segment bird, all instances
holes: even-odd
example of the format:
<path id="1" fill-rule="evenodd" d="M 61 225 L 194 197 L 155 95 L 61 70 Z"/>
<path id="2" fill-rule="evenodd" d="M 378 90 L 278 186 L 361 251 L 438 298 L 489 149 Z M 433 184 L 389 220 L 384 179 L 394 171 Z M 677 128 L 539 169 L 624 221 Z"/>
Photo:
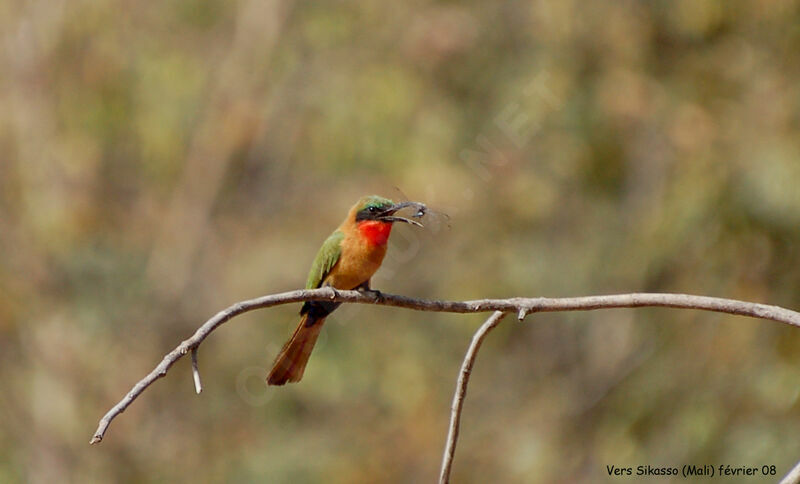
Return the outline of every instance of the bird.
<path id="1" fill-rule="evenodd" d="M 387 244 L 394 222 L 403 222 L 422 227 L 419 222 L 397 215 L 398 210 L 412 206 L 417 210 L 412 217 L 419 218 L 425 214 L 427 208 L 423 203 L 407 201 L 396 203 L 389 199 L 374 195 L 362 197 L 349 211 L 341 225 L 324 241 L 313 262 L 307 278 L 306 290 L 329 286 L 341 290 L 358 290 L 371 293 L 378 298 L 382 297 L 380 291 L 371 289 L 370 280 L 381 265 L 387 250 Z M 268 385 L 282 385 L 301 380 L 310 356 L 327 316 L 337 308 L 340 303 L 329 301 L 305 301 L 300 312 L 301 318 L 297 328 L 278 354 L 267 377 Z"/>

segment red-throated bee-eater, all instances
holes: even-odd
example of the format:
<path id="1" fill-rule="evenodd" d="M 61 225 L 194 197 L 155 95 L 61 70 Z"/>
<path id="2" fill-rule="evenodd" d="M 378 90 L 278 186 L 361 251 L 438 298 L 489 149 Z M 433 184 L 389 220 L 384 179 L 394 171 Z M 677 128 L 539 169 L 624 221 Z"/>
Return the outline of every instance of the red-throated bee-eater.
<path id="1" fill-rule="evenodd" d="M 380 293 L 370 288 L 370 279 L 380 266 L 386 253 L 388 240 L 394 222 L 403 222 L 421 226 L 418 222 L 395 214 L 404 207 L 415 207 L 417 211 L 414 217 L 425 215 L 426 205 L 416 202 L 395 203 L 388 199 L 376 196 L 367 196 L 360 199 L 351 209 L 339 228 L 325 240 L 312 265 L 306 284 L 307 289 L 331 286 L 336 289 L 349 290 L 356 289 Z M 279 353 L 267 378 L 269 385 L 282 385 L 288 382 L 297 382 L 301 380 L 307 363 L 326 317 L 339 306 L 339 302 L 319 301 L 308 301 L 302 305 L 300 322 L 293 334 Z"/>

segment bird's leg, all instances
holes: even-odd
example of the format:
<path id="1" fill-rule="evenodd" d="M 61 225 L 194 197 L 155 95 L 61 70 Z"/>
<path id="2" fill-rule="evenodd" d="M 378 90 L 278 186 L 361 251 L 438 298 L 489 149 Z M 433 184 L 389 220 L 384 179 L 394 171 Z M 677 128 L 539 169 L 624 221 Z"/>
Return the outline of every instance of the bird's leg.
<path id="1" fill-rule="evenodd" d="M 380 290 L 371 289 L 370 285 L 370 281 L 369 279 L 357 287 L 356 290 L 365 294 L 369 294 L 378 302 L 384 301 L 384 297 Z"/>

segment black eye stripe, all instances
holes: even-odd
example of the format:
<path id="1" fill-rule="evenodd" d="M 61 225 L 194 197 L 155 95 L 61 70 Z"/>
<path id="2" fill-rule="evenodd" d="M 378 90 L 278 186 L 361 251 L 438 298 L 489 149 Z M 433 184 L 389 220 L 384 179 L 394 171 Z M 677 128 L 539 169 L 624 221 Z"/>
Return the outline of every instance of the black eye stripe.
<path id="1" fill-rule="evenodd" d="M 363 208 L 357 212 L 356 217 L 356 221 L 367 220 L 375 220 L 379 218 L 387 210 L 391 208 L 391 206 L 386 206 L 370 205 Z"/>

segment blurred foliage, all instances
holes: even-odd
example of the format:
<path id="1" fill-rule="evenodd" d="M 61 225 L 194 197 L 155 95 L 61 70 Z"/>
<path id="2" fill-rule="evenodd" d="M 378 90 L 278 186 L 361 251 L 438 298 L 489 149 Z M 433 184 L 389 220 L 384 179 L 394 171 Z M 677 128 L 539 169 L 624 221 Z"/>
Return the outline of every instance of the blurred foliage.
<path id="1" fill-rule="evenodd" d="M 101 446 L 86 445 L 99 417 L 170 349 L 216 311 L 237 300 L 300 287 L 318 246 L 360 194 L 371 193 L 422 200 L 450 214 L 451 229 L 397 227 L 386 263 L 373 285 L 385 291 L 432 298 L 562 296 L 635 291 L 668 291 L 734 297 L 800 309 L 800 3 L 787 0 L 404 2 L 327 2 L 183 0 L 156 3 L 33 0 L 0 4 L 0 482 L 231 482 L 429 482 L 437 473 L 458 366 L 479 317 L 344 306 L 330 319 L 302 384 L 265 390 L 262 377 L 297 317 L 295 306 L 244 315 L 217 331 L 199 351 L 206 391 L 194 396 L 187 362 L 181 362 L 115 422 Z M 781 474 L 800 457 L 800 331 L 761 321 L 679 310 L 623 310 L 587 313 L 531 315 L 524 325 L 508 320 L 490 337 L 476 364 L 454 468 L 455 482 L 598 482 L 608 465 L 775 464 Z"/>

